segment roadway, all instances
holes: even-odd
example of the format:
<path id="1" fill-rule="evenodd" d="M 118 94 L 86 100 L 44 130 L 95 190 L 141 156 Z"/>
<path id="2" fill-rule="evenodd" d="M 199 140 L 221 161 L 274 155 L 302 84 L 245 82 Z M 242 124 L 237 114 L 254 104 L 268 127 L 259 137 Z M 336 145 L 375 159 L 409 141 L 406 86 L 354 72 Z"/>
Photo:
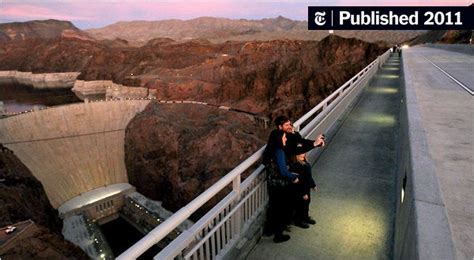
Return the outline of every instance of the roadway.
<path id="1" fill-rule="evenodd" d="M 8 226 L 0 228 L 0 249 L 2 249 L 3 245 L 11 239 L 15 238 L 17 235 L 33 224 L 34 223 L 30 220 L 26 220 L 28 221 L 18 222 L 20 223 L 15 223 L 9 226 L 13 226 L 17 228 L 15 231 L 9 234 L 8 234 L 5 232 Z"/>
<path id="2" fill-rule="evenodd" d="M 358 103 L 350 113 L 313 167 L 313 174 L 320 190 L 312 193 L 312 201 L 310 207 L 310 215 L 319 223 L 306 230 L 291 225 L 291 239 L 287 242 L 274 244 L 271 237 L 263 237 L 246 259 L 345 259 L 391 259 L 393 255 L 393 246 L 396 203 L 396 192 L 398 121 L 400 109 L 400 58 L 392 55 L 377 73 L 361 97 Z"/>

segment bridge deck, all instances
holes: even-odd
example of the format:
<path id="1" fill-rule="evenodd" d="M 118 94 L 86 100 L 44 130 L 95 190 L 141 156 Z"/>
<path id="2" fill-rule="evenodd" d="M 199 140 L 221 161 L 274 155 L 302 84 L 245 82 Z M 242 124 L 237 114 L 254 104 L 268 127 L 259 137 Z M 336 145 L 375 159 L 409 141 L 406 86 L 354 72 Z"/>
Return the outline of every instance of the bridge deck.
<path id="1" fill-rule="evenodd" d="M 407 88 L 410 86 L 416 97 L 420 113 L 420 118 L 425 131 L 429 152 L 434 162 L 434 169 L 439 182 L 458 259 L 473 259 L 474 253 L 474 171 L 473 145 L 474 120 L 472 115 L 474 111 L 474 97 L 451 79 L 439 71 L 430 61 L 434 63 L 460 81 L 472 91 L 474 86 L 474 46 L 464 45 L 467 54 L 446 51 L 457 46 L 443 45 L 444 50 L 422 47 L 409 48 L 403 53 L 404 59 L 405 77 Z"/>
<path id="2" fill-rule="evenodd" d="M 286 243 L 274 244 L 271 237 L 263 237 L 246 259 L 390 259 L 393 255 L 394 220 L 396 197 L 396 173 L 398 126 L 400 102 L 400 57 L 392 56 L 378 72 L 357 105 L 351 112 L 331 141 L 329 146 L 313 167 L 313 174 L 320 190 L 312 193 L 312 200 L 309 214 L 319 222 L 307 230 L 291 225 L 291 239 Z"/>

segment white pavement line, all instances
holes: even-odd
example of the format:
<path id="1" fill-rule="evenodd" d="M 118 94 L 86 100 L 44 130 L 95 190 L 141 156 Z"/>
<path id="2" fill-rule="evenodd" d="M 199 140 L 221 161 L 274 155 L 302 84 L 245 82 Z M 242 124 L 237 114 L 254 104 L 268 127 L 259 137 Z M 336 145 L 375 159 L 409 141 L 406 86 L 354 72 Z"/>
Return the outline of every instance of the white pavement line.
<path id="1" fill-rule="evenodd" d="M 472 95 L 474 95 L 474 91 L 472 91 L 469 87 L 465 86 L 462 82 L 458 81 L 457 79 L 452 76 L 447 72 L 438 66 L 430 60 L 423 55 L 421 53 L 420 55 L 434 66 L 442 72 L 447 76 L 450 78 L 463 88 L 469 93 Z"/>

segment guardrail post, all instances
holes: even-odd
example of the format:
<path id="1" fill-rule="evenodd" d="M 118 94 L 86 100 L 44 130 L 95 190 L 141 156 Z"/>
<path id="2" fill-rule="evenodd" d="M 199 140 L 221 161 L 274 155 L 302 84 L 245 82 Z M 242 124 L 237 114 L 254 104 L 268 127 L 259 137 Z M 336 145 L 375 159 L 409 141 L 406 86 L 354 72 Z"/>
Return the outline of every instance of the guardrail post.
<path id="1" fill-rule="evenodd" d="M 237 209 L 232 218 L 232 238 L 234 239 L 240 237 L 242 222 L 242 211 L 244 207 L 244 205 L 243 205 Z M 241 180 L 241 176 L 239 174 L 233 181 L 233 191 L 237 193 L 238 194 L 237 199 L 238 200 L 234 201 L 234 202 L 236 206 L 239 202 L 242 196 L 240 189 Z"/>
<path id="2" fill-rule="evenodd" d="M 325 111 L 326 110 L 328 105 L 327 101 L 325 102 L 324 103 L 322 109 L 322 111 Z"/>
<path id="3" fill-rule="evenodd" d="M 381 68 L 383 64 L 382 58 L 383 57 L 379 56 L 377 58 L 378 67 Z"/>
<path id="4" fill-rule="evenodd" d="M 237 175 L 233 181 L 233 191 L 237 193 L 237 194 L 240 193 L 241 175 Z"/>

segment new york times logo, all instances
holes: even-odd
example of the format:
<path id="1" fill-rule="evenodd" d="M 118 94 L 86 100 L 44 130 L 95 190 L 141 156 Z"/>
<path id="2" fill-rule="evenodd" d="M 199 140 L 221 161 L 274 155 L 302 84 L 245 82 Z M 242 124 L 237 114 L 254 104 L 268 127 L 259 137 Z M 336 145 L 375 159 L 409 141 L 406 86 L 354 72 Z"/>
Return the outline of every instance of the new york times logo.
<path id="1" fill-rule="evenodd" d="M 474 16 L 469 14 L 474 11 L 474 6 L 464 7 L 314 7 L 310 6 L 308 9 L 308 29 L 313 30 L 397 30 L 449 30 L 472 29 L 474 26 Z"/>
<path id="2" fill-rule="evenodd" d="M 315 12 L 315 16 L 314 20 L 315 24 L 319 26 L 323 26 L 326 22 L 326 17 L 325 19 L 326 12 Z"/>

